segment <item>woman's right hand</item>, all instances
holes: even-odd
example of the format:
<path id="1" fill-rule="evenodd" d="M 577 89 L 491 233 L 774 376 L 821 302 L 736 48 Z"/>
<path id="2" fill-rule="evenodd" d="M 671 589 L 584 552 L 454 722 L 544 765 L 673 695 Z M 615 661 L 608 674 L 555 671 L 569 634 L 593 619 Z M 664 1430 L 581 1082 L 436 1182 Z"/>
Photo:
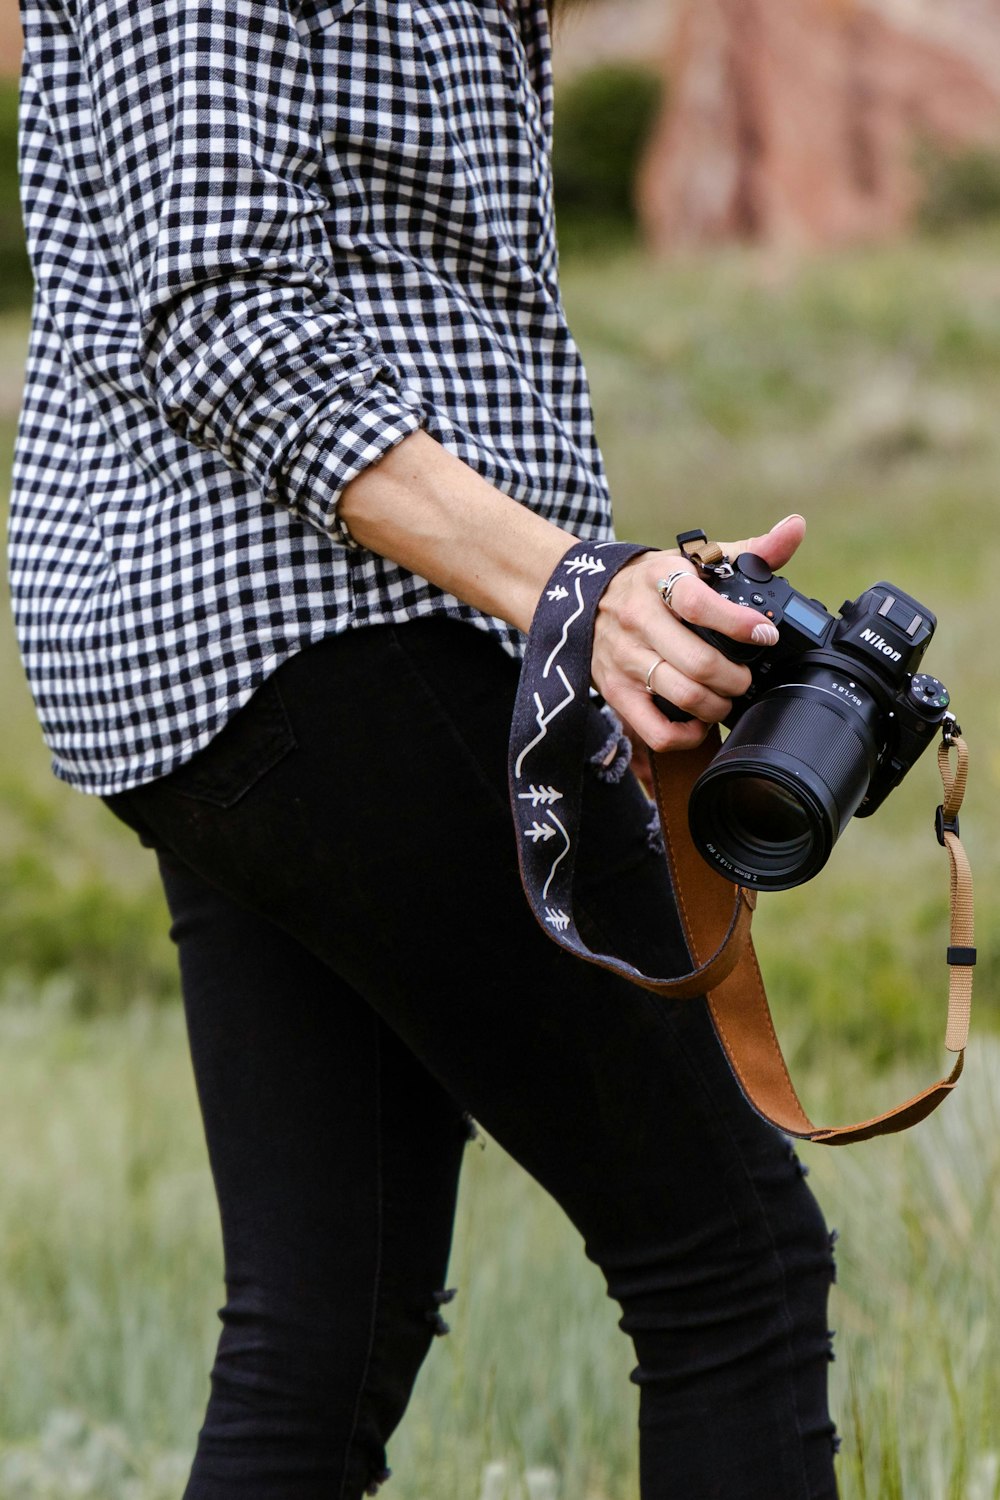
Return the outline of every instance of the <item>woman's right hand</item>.
<path id="1" fill-rule="evenodd" d="M 693 624 L 739 641 L 767 647 L 777 642 L 778 630 L 755 611 L 723 599 L 697 576 L 696 567 L 677 552 L 643 553 L 612 579 L 597 609 L 591 677 L 603 697 L 654 751 L 691 748 L 703 741 L 710 725 L 727 717 L 734 698 L 742 695 L 751 684 L 748 667 L 731 661 L 687 627 Z M 747 550 L 759 554 L 775 571 L 788 562 L 804 538 L 805 520 L 793 514 L 762 536 L 720 545 L 732 560 Z M 689 722 L 673 722 L 659 711 L 646 688 L 647 676 L 654 693 L 694 716 Z M 674 586 L 671 607 L 665 607 L 656 584 L 673 572 L 689 573 L 690 582 L 681 577 Z"/>

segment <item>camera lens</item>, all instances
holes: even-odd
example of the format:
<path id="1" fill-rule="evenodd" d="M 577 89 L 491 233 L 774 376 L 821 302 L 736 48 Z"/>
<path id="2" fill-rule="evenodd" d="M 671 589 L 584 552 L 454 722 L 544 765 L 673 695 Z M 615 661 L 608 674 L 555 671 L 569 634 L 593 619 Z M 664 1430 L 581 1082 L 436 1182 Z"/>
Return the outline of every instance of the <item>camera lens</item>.
<path id="1" fill-rule="evenodd" d="M 784 890 L 810 879 L 825 864 L 836 841 L 866 794 L 877 759 L 881 718 L 874 696 L 855 681 L 845 683 L 825 665 L 800 664 L 798 682 L 776 686 L 744 712 L 716 757 L 694 786 L 688 807 L 692 837 L 705 859 L 733 880 L 762 889 Z"/>
<path id="2" fill-rule="evenodd" d="M 741 777 L 738 783 L 731 778 L 720 784 L 721 799 L 720 814 L 729 821 L 741 840 L 748 846 L 767 851 L 777 846 L 790 853 L 794 850 L 804 850 L 804 841 L 811 838 L 812 826 L 806 810 L 794 794 L 776 782 L 752 774 Z"/>

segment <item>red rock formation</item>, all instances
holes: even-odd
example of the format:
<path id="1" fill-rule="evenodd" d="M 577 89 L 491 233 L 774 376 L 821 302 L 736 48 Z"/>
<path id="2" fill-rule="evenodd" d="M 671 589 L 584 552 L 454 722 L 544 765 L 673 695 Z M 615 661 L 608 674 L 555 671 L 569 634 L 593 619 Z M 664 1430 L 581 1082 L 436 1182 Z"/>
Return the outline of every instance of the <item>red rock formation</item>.
<path id="1" fill-rule="evenodd" d="M 738 237 L 795 248 L 884 237 L 904 227 L 915 206 L 918 184 L 912 157 L 921 137 L 954 146 L 989 141 L 1000 147 L 1000 84 L 974 59 L 931 37 L 909 29 L 855 0 L 686 0 L 668 64 L 672 98 L 649 149 L 638 183 L 640 212 L 651 246 L 663 250 Z"/>
<path id="2" fill-rule="evenodd" d="M 16 76 L 20 69 L 21 35 L 18 0 L 0 0 L 0 77 Z"/>

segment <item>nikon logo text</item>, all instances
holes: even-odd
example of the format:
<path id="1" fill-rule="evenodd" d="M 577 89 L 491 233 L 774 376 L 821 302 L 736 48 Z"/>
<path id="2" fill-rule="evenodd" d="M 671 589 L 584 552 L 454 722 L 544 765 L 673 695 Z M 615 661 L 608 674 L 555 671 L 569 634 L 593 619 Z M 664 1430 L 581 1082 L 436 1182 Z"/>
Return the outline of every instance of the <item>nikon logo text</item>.
<path id="1" fill-rule="evenodd" d="M 868 627 L 860 632 L 860 639 L 866 642 L 892 660 L 897 662 L 901 660 L 901 653 L 897 651 L 885 641 L 883 637 L 877 634 Z"/>

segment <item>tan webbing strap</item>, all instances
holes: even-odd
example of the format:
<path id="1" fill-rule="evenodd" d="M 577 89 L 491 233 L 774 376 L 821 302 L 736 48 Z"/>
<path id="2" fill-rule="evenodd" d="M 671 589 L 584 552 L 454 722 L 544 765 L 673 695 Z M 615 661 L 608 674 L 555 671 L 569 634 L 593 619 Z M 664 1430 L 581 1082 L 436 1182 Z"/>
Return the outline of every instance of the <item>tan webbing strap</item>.
<path id="1" fill-rule="evenodd" d="M 958 835 L 958 815 L 964 795 L 968 768 L 968 749 L 960 734 L 947 741 L 943 741 L 938 751 L 938 764 L 944 790 L 944 798 L 940 814 L 940 835 L 949 856 L 951 915 L 949 1010 L 946 1045 L 949 1050 L 959 1053 L 966 1047 L 970 1023 L 974 957 L 974 911 L 972 875 L 967 856 Z M 952 772 L 949 751 L 953 747 L 956 751 L 956 765 Z M 952 962 L 953 958 L 965 958 L 965 962 Z"/>
<path id="2" fill-rule="evenodd" d="M 938 757 L 945 794 L 939 817 L 939 834 L 949 854 L 951 873 L 951 922 L 949 1008 L 946 1046 L 959 1054 L 950 1075 L 890 1111 L 861 1123 L 840 1127 L 816 1127 L 803 1109 L 790 1078 L 773 1025 L 761 974 L 749 934 L 737 965 L 724 980 L 709 991 L 707 1001 L 717 1033 L 741 1087 L 758 1112 L 789 1134 L 826 1144 L 844 1144 L 908 1128 L 931 1113 L 951 1091 L 961 1074 L 971 1004 L 973 949 L 973 910 L 971 872 L 959 838 L 957 818 L 966 782 L 968 754 L 964 740 L 956 734 L 945 740 Z M 717 749 L 714 732 L 700 755 L 694 752 L 654 755 L 654 777 L 668 855 L 692 959 L 699 966 L 706 942 L 702 927 L 702 910 L 722 905 L 721 893 L 712 890 L 711 881 L 730 885 L 710 869 L 694 847 L 688 831 L 686 810 L 689 791 L 705 762 Z M 955 748 L 958 760 L 953 774 L 948 749 Z"/>
<path id="3" fill-rule="evenodd" d="M 682 548 L 683 555 L 703 569 L 711 569 L 728 560 L 722 546 L 717 542 L 706 539 L 702 536 L 701 543 L 697 545 L 690 543 Z"/>

